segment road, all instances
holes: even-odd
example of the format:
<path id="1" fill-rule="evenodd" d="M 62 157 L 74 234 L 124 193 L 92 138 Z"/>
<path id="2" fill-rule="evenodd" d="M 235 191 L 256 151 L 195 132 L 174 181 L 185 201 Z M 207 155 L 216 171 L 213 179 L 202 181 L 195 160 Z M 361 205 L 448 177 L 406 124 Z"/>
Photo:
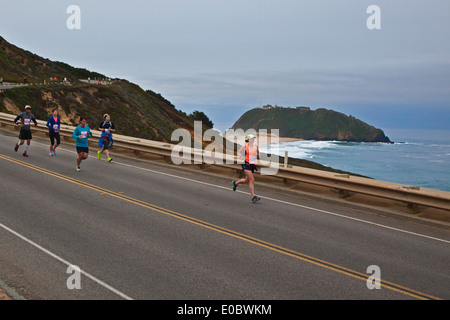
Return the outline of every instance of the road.
<path id="1" fill-rule="evenodd" d="M 96 148 L 91 148 L 90 158 L 82 163 L 82 172 L 75 171 L 75 147 L 64 142 L 55 157 L 49 157 L 46 138 L 34 138 L 27 158 L 22 157 L 23 145 L 17 153 L 13 151 L 17 133 L 0 130 L 1 205 L 0 210 L 0 279 L 27 299 L 130 299 L 143 300 L 166 299 L 207 300 L 211 299 L 244 300 L 397 299 L 450 299 L 450 233 L 446 230 L 374 214 L 341 205 L 285 194 L 255 186 L 262 200 L 252 205 L 247 187 L 241 185 L 235 193 L 231 189 L 231 180 L 210 177 L 171 166 L 116 156 L 112 164 L 96 158 Z M 381 289 L 369 289 L 367 280 L 372 274 L 381 276 Z M 68 282 L 81 284 L 81 289 L 68 289 Z M 70 269 L 73 265 L 80 267 L 80 277 Z"/>
<path id="2" fill-rule="evenodd" d="M 43 86 L 48 85 L 46 86 L 57 84 L 71 85 L 71 83 L 67 81 L 60 80 L 59 82 L 50 82 L 46 79 L 47 83 L 18 83 L 4 82 L 3 85 L 0 85 L 0 91 L 4 90 L 8 90 L 32 85 L 39 85 Z M 87 80 L 80 79 L 81 82 L 93 84 L 97 84 L 97 81 L 91 80 L 90 82 L 86 79 Z M 100 84 L 105 84 L 103 85 L 110 84 L 111 83 L 105 82 L 100 82 Z"/>
<path id="3" fill-rule="evenodd" d="M 21 87 L 26 86 L 29 84 L 19 83 L 8 83 L 4 82 L 3 85 L 0 85 L 0 90 L 7 90 Z"/>

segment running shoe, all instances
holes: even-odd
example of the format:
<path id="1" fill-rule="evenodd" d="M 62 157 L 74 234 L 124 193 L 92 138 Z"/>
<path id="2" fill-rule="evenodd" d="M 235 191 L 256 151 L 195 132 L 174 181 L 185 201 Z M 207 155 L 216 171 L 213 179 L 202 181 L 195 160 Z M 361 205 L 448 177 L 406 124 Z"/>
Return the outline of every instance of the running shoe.
<path id="1" fill-rule="evenodd" d="M 107 160 L 109 161 L 107 162 L 111 162 L 113 160 L 110 156 Z"/>
<path id="2" fill-rule="evenodd" d="M 16 144 L 15 147 L 14 151 L 15 150 L 16 153 L 18 151 L 19 145 L 20 144 Z"/>
<path id="3" fill-rule="evenodd" d="M 260 197 L 256 196 L 255 195 L 252 199 L 252 202 L 255 203 L 260 200 Z"/>
<path id="4" fill-rule="evenodd" d="M 23 153 L 24 158 L 25 157 L 29 157 L 26 151 Z"/>
<path id="5" fill-rule="evenodd" d="M 98 151 L 98 159 L 101 159 L 102 155 L 100 151 Z"/>
<path id="6" fill-rule="evenodd" d="M 77 166 L 76 169 L 77 172 L 80 172 L 81 171 L 81 167 Z"/>
<path id="7" fill-rule="evenodd" d="M 236 180 L 233 180 L 232 183 L 233 191 L 236 191 L 237 185 L 236 184 Z"/>
<path id="8" fill-rule="evenodd" d="M 55 155 L 51 152 L 49 152 L 49 155 L 51 156 Z"/>

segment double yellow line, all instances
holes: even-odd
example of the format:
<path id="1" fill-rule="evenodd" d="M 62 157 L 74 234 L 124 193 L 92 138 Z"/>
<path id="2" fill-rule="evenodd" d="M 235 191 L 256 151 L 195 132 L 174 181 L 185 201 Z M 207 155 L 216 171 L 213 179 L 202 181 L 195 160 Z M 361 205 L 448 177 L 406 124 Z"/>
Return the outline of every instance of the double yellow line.
<path id="1" fill-rule="evenodd" d="M 72 178 L 20 160 L 12 158 L 8 156 L 0 154 L 0 159 L 8 161 L 31 169 L 66 181 L 87 188 L 91 189 L 118 199 L 123 200 L 148 209 L 165 214 L 214 231 L 239 239 L 297 259 L 361 280 L 367 281 L 368 275 L 322 260 L 298 252 L 243 234 L 213 224 L 164 208 L 125 195 L 121 193 L 116 192 Z M 427 300 L 441 300 L 439 298 L 390 282 L 384 280 L 374 279 L 379 281 L 381 287 L 401 293 L 418 299 Z"/>

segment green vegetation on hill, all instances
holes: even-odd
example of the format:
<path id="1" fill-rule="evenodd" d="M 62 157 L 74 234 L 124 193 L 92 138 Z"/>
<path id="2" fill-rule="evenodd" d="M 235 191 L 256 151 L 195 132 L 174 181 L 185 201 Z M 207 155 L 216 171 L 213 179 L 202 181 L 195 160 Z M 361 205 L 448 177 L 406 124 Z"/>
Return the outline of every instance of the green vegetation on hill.
<path id="1" fill-rule="evenodd" d="M 191 119 L 195 121 L 200 121 L 208 128 L 213 128 L 214 124 L 213 123 L 208 117 L 207 115 L 200 111 L 196 110 L 187 116 Z"/>
<path id="2" fill-rule="evenodd" d="M 39 86 L 21 87 L 0 93 L 0 112 L 12 112 L 11 105 L 15 105 L 18 111 L 28 104 L 32 106 L 33 113 L 37 118 L 46 119 L 54 108 L 59 110 L 63 122 L 72 125 L 77 124 L 80 116 L 86 117 L 89 124 L 94 128 L 101 122 L 104 114 L 108 113 L 118 129 L 118 133 L 131 136 L 160 141 L 170 141 L 171 133 L 176 129 L 181 127 L 193 131 L 193 121 L 177 110 L 170 104 L 147 92 L 136 85 L 125 81 L 119 81 L 109 86 L 81 84 L 70 86 L 49 86 L 43 87 Z"/>
<path id="3" fill-rule="evenodd" d="M 28 83 L 43 83 L 44 81 L 49 81 L 50 77 L 56 77 L 60 80 L 67 78 L 68 81 L 77 83 L 79 79 L 96 78 L 104 78 L 105 76 L 99 73 L 89 71 L 85 69 L 75 68 L 63 62 L 55 62 L 41 57 L 26 50 L 21 49 L 11 44 L 0 36 L 0 76 L 2 76 L 5 82 L 15 82 L 22 83 L 26 76 Z"/>
<path id="4" fill-rule="evenodd" d="M 384 132 L 354 117 L 350 116 L 331 110 L 321 108 L 316 110 L 305 107 L 292 108 L 274 107 L 268 108 L 256 108 L 248 111 L 239 118 L 232 128 L 236 129 L 240 128 L 246 130 L 252 128 L 256 130 L 265 129 L 279 129 L 280 136 L 308 140 L 332 140 L 343 141 L 366 142 L 390 142 L 389 138 L 385 136 Z"/>
<path id="5" fill-rule="evenodd" d="M 54 64 L 60 67 L 65 71 L 70 73 L 71 77 L 76 80 L 81 79 L 87 79 L 89 78 L 93 80 L 98 78 L 99 79 L 105 79 L 106 77 L 105 75 L 95 72 L 93 72 L 83 68 L 76 68 L 69 65 L 63 62 L 55 61 Z"/>

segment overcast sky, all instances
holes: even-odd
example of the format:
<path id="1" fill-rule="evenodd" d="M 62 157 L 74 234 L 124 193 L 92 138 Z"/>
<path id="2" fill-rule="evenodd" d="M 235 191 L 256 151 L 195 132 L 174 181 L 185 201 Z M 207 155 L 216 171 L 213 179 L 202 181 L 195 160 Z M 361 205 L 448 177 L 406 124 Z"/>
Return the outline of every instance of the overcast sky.
<path id="1" fill-rule="evenodd" d="M 265 104 L 285 106 L 308 106 L 314 109 L 322 107 L 353 115 L 380 128 L 416 128 L 450 130 L 450 0 L 338 0 L 138 0 L 122 1 L 100 0 L 90 1 L 71 0 L 9 1 L 1 0 L 0 13 L 0 35 L 13 44 L 44 57 L 135 82 L 143 88 L 160 93 L 178 108 L 188 113 L 196 109 L 205 112 L 220 130 L 228 128 L 247 110 Z M 81 10 L 81 30 L 68 30 L 66 22 L 70 15 L 66 12 L 69 5 L 78 5 Z M 369 5 L 377 5 L 381 11 L 381 29 L 369 30 L 366 23 L 371 15 L 366 12 Z"/>

